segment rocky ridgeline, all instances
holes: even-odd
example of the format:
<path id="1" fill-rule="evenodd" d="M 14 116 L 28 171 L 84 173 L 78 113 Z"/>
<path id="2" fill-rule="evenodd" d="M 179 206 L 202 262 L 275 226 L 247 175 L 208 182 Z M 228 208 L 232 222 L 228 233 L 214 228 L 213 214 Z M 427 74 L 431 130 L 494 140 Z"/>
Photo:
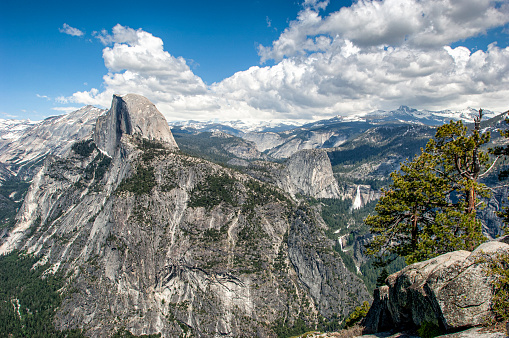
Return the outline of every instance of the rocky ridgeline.
<path id="1" fill-rule="evenodd" d="M 14 176 L 24 179 L 30 179 L 40 167 L 44 159 L 48 154 L 61 155 L 67 152 L 76 141 L 84 138 L 91 137 L 97 118 L 107 111 L 91 106 L 86 106 L 72 113 L 60 116 L 50 117 L 38 123 L 27 126 L 13 138 L 0 139 L 0 165 L 6 170 L 0 170 L 0 180 L 4 180 Z"/>
<path id="2" fill-rule="evenodd" d="M 348 134 L 341 131 L 329 130 L 313 130 L 311 131 L 300 132 L 303 134 L 292 135 L 291 132 L 276 133 L 272 132 L 253 132 L 242 134 L 242 138 L 253 142 L 261 152 L 266 152 L 272 159 L 285 159 L 300 151 L 305 150 L 336 147 L 344 143 L 348 138 Z"/>
<path id="3" fill-rule="evenodd" d="M 278 159 L 282 159 L 291 157 L 294 154 L 302 150 L 306 150 L 337 147 L 345 142 L 348 137 L 340 132 L 326 130 L 326 131 L 309 131 L 304 138 L 298 137 L 287 138 L 282 144 L 267 150 L 267 154 L 273 158 Z"/>
<path id="4" fill-rule="evenodd" d="M 498 252 L 509 252 L 509 235 L 496 240 L 484 243 L 472 252 L 466 251 L 457 251 L 445 254 L 432 259 L 410 265 L 400 271 L 389 276 L 386 281 L 388 285 L 375 289 L 373 304 L 364 322 L 366 334 L 392 330 L 415 329 L 427 323 L 435 325 L 445 332 L 452 332 L 483 324 L 487 318 L 492 317 L 491 309 L 493 293 L 491 280 L 486 271 L 486 260 L 482 261 L 483 257 L 493 257 Z"/>
<path id="5" fill-rule="evenodd" d="M 47 273 L 58 273 L 65 278 L 64 299 L 56 314 L 56 324 L 59 329 L 83 328 L 88 336 L 105 337 L 123 327 L 138 335 L 161 332 L 164 338 L 192 333 L 198 337 L 225 336 L 273 337 L 281 329 L 302 321 L 311 326 L 324 319 L 343 318 L 364 301 L 371 298 L 361 280 L 347 269 L 324 234 L 325 226 L 320 216 L 311 209 L 295 205 L 290 197 L 274 185 L 261 182 L 249 176 L 179 152 L 163 117 L 151 103 L 143 97 L 130 94 L 113 98 L 112 108 L 97 121 L 94 132 L 75 143 L 61 154 L 47 157 L 42 168 L 35 176 L 18 215 L 15 227 L 1 239 L 0 254 L 20 249 L 40 257 L 39 264 L 50 264 Z M 309 183 L 325 188 L 334 183 L 319 179 L 318 171 Z M 305 154 L 302 160 L 296 159 L 295 169 L 311 160 Z"/>

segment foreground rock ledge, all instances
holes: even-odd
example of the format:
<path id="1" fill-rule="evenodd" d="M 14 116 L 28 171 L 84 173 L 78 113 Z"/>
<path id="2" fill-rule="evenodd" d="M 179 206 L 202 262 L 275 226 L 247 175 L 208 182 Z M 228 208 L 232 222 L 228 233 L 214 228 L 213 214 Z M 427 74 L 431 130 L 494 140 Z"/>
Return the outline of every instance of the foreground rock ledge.
<path id="1" fill-rule="evenodd" d="M 373 333 L 386 331 L 392 329 L 410 329 L 419 327 L 425 322 L 435 324 L 447 332 L 475 326 L 482 324 L 487 316 L 493 315 L 490 310 L 493 293 L 490 283 L 491 279 L 484 272 L 485 264 L 479 262 L 480 255 L 485 254 L 490 256 L 502 251 L 509 252 L 509 235 L 496 240 L 488 242 L 482 244 L 472 252 L 466 251 L 457 251 L 449 253 L 421 262 L 410 265 L 398 272 L 391 275 L 387 278 L 387 285 L 376 289 L 374 295 L 374 301 L 364 323 L 365 327 L 364 333 Z"/>

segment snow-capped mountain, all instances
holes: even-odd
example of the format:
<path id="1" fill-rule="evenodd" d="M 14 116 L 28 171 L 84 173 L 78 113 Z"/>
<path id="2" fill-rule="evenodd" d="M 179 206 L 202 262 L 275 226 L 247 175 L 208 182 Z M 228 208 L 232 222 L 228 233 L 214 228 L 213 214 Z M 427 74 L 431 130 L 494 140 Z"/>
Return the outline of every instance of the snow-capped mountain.
<path id="1" fill-rule="evenodd" d="M 250 132 L 240 136 L 256 144 L 260 151 L 265 151 L 270 157 L 281 159 L 287 158 L 296 152 L 303 149 L 332 148 L 340 146 L 349 139 L 371 128 L 386 125 L 406 124 L 433 127 L 438 126 L 453 120 L 461 120 L 467 123 L 473 123 L 478 114 L 478 110 L 470 108 L 457 112 L 453 112 L 449 110 L 437 111 L 418 110 L 403 106 L 393 111 L 377 111 L 366 114 L 360 114 L 346 117 L 338 116 L 325 120 L 315 121 L 280 133 L 256 132 Z M 487 121 L 498 114 L 490 111 L 484 111 L 483 121 Z"/>
<path id="2" fill-rule="evenodd" d="M 478 109 L 471 108 L 467 108 L 460 111 L 443 110 L 439 111 L 419 110 L 405 106 L 400 106 L 398 109 L 390 111 L 384 111 L 378 110 L 358 117 L 360 117 L 367 121 L 374 123 L 386 122 L 399 122 L 414 123 L 433 126 L 438 126 L 447 123 L 451 120 L 457 121 L 461 120 L 466 123 L 473 123 L 474 118 L 478 116 Z M 483 121 L 494 117 L 498 114 L 488 110 L 483 110 Z"/>
<path id="3" fill-rule="evenodd" d="M 183 121 L 170 121 L 168 125 L 178 127 L 182 129 L 193 129 L 197 131 L 203 132 L 219 130 L 239 137 L 242 133 L 255 132 L 281 132 L 293 129 L 304 124 L 307 121 L 299 120 L 271 120 L 267 121 L 245 120 L 223 121 L 215 119 L 216 120 L 202 121 L 191 120 Z"/>
<path id="4" fill-rule="evenodd" d="M 478 116 L 478 109 L 468 108 L 459 111 L 443 110 L 439 111 L 419 110 L 405 106 L 401 106 L 397 109 L 388 111 L 382 110 L 378 110 L 367 113 L 361 113 L 345 116 L 337 116 L 327 119 L 304 123 L 301 121 L 292 121 L 293 123 L 287 125 L 289 129 L 273 130 L 265 130 L 262 128 L 257 129 L 252 127 L 248 132 L 268 132 L 266 131 L 281 132 L 295 129 L 306 130 L 311 130 L 322 127 L 329 127 L 335 125 L 347 123 L 368 123 L 372 125 L 378 125 L 388 123 L 406 123 L 433 126 L 439 126 L 452 120 L 457 121 L 461 120 L 465 123 L 473 123 L 474 118 Z M 483 110 L 483 122 L 500 114 L 489 110 Z"/>

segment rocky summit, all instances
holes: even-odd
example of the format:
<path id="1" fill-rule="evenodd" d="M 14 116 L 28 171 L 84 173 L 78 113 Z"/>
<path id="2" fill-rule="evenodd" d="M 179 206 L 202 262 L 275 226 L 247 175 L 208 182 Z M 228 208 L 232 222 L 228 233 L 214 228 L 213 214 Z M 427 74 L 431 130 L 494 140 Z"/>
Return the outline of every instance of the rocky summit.
<path id="1" fill-rule="evenodd" d="M 111 108 L 105 116 L 98 118 L 95 126 L 94 141 L 98 147 L 106 152 L 109 156 L 113 156 L 118 147 L 122 135 L 136 135 L 142 138 L 154 141 L 160 141 L 171 148 L 178 148 L 169 127 L 164 117 L 148 99 L 140 95 L 134 94 L 128 94 L 123 96 L 114 95 Z"/>
<path id="2" fill-rule="evenodd" d="M 47 155 L 41 168 L 34 176 L 12 229 L 2 236 L 0 250 L 3 255 L 16 249 L 34 255 L 38 261 L 34 266 L 44 266 L 46 275 L 57 275 L 64 279 L 63 300 L 56 312 L 54 323 L 58 329 L 81 329 L 87 337 L 107 337 L 124 328 L 137 335 L 159 333 L 164 337 L 190 336 L 273 337 L 298 324 L 312 327 L 318 324 L 342 320 L 357 306 L 371 298 L 365 286 L 358 276 L 348 270 L 324 233 L 327 228 L 318 211 L 304 204 L 298 205 L 290 195 L 275 185 L 260 181 L 248 175 L 180 152 L 164 118 L 146 98 L 131 94 L 114 97 L 111 109 L 97 119 L 93 134 L 84 136 L 60 153 Z M 316 176 L 318 184 L 316 194 L 335 194 L 337 186 Z M 296 165 L 308 161 L 306 155 L 295 160 Z"/>

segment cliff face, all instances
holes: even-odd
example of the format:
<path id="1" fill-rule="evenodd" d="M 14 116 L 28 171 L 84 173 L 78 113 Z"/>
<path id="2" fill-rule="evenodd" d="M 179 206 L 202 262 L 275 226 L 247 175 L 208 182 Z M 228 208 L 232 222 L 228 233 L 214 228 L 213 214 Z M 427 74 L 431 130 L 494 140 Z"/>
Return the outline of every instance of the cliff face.
<path id="1" fill-rule="evenodd" d="M 318 129 L 310 131 L 302 131 L 295 133 L 284 133 L 280 134 L 271 132 L 252 132 L 243 134 L 242 137 L 247 140 L 254 142 L 259 150 L 266 153 L 271 157 L 277 159 L 283 159 L 288 158 L 299 151 L 309 149 L 327 148 L 336 147 L 344 143 L 349 138 L 349 132 L 345 133 L 341 131 L 330 130 L 326 129 L 322 130 Z"/>
<path id="2" fill-rule="evenodd" d="M 503 210 L 507 201 L 509 197 L 509 191 L 507 187 L 501 187 L 503 188 L 494 189 L 490 199 L 486 201 L 486 207 L 478 211 L 478 217 L 482 220 L 483 226 L 483 233 L 487 238 L 493 239 L 500 236 L 504 233 L 503 230 L 503 222 L 501 218 L 496 214 Z"/>
<path id="3" fill-rule="evenodd" d="M 0 197 L 0 244 L 2 239 L 10 230 L 14 226 L 16 214 L 19 210 L 31 181 L 42 166 L 46 157 L 52 155 L 61 156 L 69 151 L 73 144 L 79 139 L 91 137 L 96 119 L 106 111 L 90 106 L 86 106 L 74 112 L 60 116 L 51 117 L 37 123 L 23 123 L 11 125 L 12 129 L 3 128 L 5 132 L 0 134 L 0 184 L 1 188 Z"/>
<path id="4" fill-rule="evenodd" d="M 119 144 L 122 135 L 136 135 L 139 137 L 151 140 L 164 142 L 169 148 L 178 148 L 167 122 L 163 116 L 157 109 L 154 104 L 144 97 L 136 94 L 128 94 L 123 96 L 114 95 L 111 108 L 106 115 L 98 119 L 96 123 L 94 135 L 94 141 L 98 147 L 106 152 L 109 156 L 113 156 Z"/>
<path id="5" fill-rule="evenodd" d="M 313 211 L 294 205 L 290 198 L 276 187 L 203 160 L 177 153 L 171 132 L 156 120 L 144 121 L 145 107 L 149 116 L 156 109 L 139 96 L 114 97 L 112 109 L 97 122 L 94 137 L 78 142 L 64 154 L 47 158 L 41 171 L 35 177 L 24 201 L 15 228 L 1 241 L 0 254 L 19 248 L 40 257 L 40 264 L 50 263 L 49 273 L 60 273 L 65 277 L 64 300 L 56 315 L 57 328 L 83 328 L 89 336 L 104 337 L 124 326 L 135 334 L 162 333 L 164 337 L 174 337 L 189 331 L 198 336 L 274 336 L 278 325 L 292 326 L 299 318 L 310 324 L 317 323 L 321 317 L 346 316 L 358 305 L 370 297 L 360 279 L 348 271 L 324 234 L 324 225 Z"/>
<path id="6" fill-rule="evenodd" d="M 339 198 L 340 194 L 338 184 L 333 174 L 331 164 L 326 152 L 323 150 L 304 150 L 296 153 L 290 157 L 286 163 L 286 168 L 281 172 L 278 185 L 293 196 L 297 194 L 307 195 L 316 198 Z"/>
<path id="7" fill-rule="evenodd" d="M 336 147 L 344 143 L 347 139 L 347 135 L 342 134 L 334 131 L 325 130 L 323 131 L 309 131 L 300 137 L 296 137 L 285 139 L 283 143 L 271 149 L 267 150 L 267 154 L 274 158 L 279 159 L 289 158 L 294 154 L 301 150 L 325 148 L 329 148 Z"/>

